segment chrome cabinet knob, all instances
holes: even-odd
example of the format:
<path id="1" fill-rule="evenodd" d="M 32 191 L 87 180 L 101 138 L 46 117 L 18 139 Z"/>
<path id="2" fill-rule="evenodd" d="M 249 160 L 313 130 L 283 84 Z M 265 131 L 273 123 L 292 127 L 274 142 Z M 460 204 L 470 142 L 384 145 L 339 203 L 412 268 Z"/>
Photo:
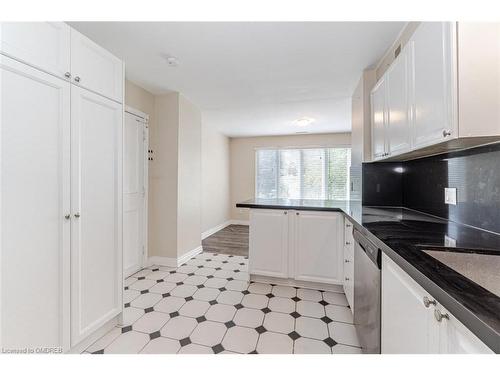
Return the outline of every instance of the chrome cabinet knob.
<path id="1" fill-rule="evenodd" d="M 63 75 L 67 78 L 70 78 L 71 77 L 71 73 L 69 72 L 67 72 Z"/>
<path id="2" fill-rule="evenodd" d="M 80 213 L 75 213 L 74 216 L 76 218 L 80 218 Z"/>
<path id="3" fill-rule="evenodd" d="M 452 132 L 452 131 L 448 129 L 444 129 L 442 133 L 443 135 L 443 137 L 451 136 Z"/>
<path id="4" fill-rule="evenodd" d="M 431 304 L 435 306 L 438 303 L 434 300 L 430 300 L 429 297 L 425 296 L 424 298 L 423 296 L 423 302 L 425 307 L 428 308 Z"/>
<path id="5" fill-rule="evenodd" d="M 80 82 L 81 78 L 78 76 L 77 76 L 73 79 L 77 82 Z"/>
<path id="6" fill-rule="evenodd" d="M 67 214 L 63 217 L 67 220 L 69 220 L 71 217 L 71 215 L 69 214 Z"/>
<path id="7" fill-rule="evenodd" d="M 436 321 L 441 322 L 443 318 L 449 320 L 449 315 L 446 313 L 443 314 L 439 309 L 435 309 L 434 314 Z"/>

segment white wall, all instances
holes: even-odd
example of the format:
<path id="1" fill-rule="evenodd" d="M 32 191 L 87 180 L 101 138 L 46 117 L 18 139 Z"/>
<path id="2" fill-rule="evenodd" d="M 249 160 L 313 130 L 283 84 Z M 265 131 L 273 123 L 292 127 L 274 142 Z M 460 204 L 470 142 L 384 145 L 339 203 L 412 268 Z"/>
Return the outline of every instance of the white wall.
<path id="1" fill-rule="evenodd" d="M 229 138 L 225 136 L 203 122 L 202 131 L 202 221 L 201 229 L 203 233 L 230 220 L 230 143 Z"/>
<path id="2" fill-rule="evenodd" d="M 177 256 L 179 257 L 188 252 L 195 249 L 201 245 L 201 134 L 201 114 L 200 110 L 183 96 L 179 94 L 179 118 L 178 153 L 178 181 L 177 220 Z"/>
<path id="3" fill-rule="evenodd" d="M 150 229 L 149 256 L 177 257 L 177 207 L 178 139 L 179 98 L 177 93 L 155 97 L 155 113 L 157 120 L 157 129 L 150 145 L 153 151 L 153 160 L 150 164 L 150 206 L 149 223 Z"/>
<path id="4" fill-rule="evenodd" d="M 235 207 L 235 203 L 254 198 L 255 194 L 255 152 L 256 148 L 265 147 L 294 147 L 299 146 L 303 147 L 314 146 L 326 147 L 330 146 L 341 145 L 349 146 L 351 141 L 350 137 L 350 133 L 295 135 L 287 136 L 258 137 L 238 138 L 231 138 L 230 143 L 230 179 L 231 201 L 231 220 L 249 220 L 247 209 L 239 209 Z"/>

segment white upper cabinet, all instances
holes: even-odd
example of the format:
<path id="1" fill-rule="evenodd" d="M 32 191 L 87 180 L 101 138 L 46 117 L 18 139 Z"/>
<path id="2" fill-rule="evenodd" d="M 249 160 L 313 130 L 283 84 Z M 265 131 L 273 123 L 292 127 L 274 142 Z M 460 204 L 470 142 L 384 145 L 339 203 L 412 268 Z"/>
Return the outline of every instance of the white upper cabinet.
<path id="1" fill-rule="evenodd" d="M 294 245 L 295 267 L 294 276 L 295 280 L 311 282 L 341 284 L 343 283 L 343 218 L 342 214 L 329 212 L 297 211 L 294 214 Z"/>
<path id="2" fill-rule="evenodd" d="M 71 62 L 72 82 L 80 86 L 100 94 L 121 103 L 123 100 L 123 65 L 122 61 L 85 36 L 71 28 Z"/>
<path id="3" fill-rule="evenodd" d="M 413 73 L 414 77 L 412 94 L 413 98 L 412 102 L 414 115 L 414 147 L 419 148 L 439 143 L 458 136 L 456 118 L 456 86 L 455 23 L 447 22 L 423 22 L 414 33 L 409 43 L 413 50 Z"/>
<path id="4" fill-rule="evenodd" d="M 387 156 L 386 137 L 387 111 L 386 113 L 386 90 L 385 88 L 386 82 L 383 76 L 373 89 L 371 93 L 372 123 L 372 149 L 373 159 L 375 160 L 383 158 Z"/>
<path id="5" fill-rule="evenodd" d="M 393 156 L 410 150 L 411 146 L 411 122 L 409 101 L 410 89 L 412 82 L 410 71 L 412 66 L 412 49 L 407 45 L 396 59 L 387 72 L 386 85 L 387 97 L 387 140 L 389 156 Z"/>
<path id="6" fill-rule="evenodd" d="M 0 22 L 0 51 L 4 54 L 37 68 L 65 79 L 66 73 L 70 74 L 70 27 L 66 24 L 62 22 Z"/>
<path id="7" fill-rule="evenodd" d="M 500 112 L 498 106 L 500 87 L 500 71 L 498 67 L 500 60 L 500 23 L 421 22 L 399 55 L 379 80 L 371 92 L 372 120 L 372 160 L 379 160 L 389 158 L 396 160 L 418 157 L 500 141 Z"/>

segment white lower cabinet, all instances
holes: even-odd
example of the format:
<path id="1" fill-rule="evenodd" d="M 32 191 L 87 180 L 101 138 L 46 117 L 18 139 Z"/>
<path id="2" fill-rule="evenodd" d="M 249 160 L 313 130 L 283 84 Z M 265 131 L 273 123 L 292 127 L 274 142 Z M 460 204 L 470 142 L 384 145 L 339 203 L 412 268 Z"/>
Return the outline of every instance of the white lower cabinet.
<path id="1" fill-rule="evenodd" d="M 272 277 L 286 278 L 288 274 L 288 211 L 276 210 L 258 210 L 250 210 L 249 249 L 249 272 L 253 274 Z"/>
<path id="2" fill-rule="evenodd" d="M 298 211 L 293 210 L 254 209 L 250 211 L 249 264 L 249 273 L 255 275 L 287 279 L 293 279 L 298 281 L 328 284 L 342 284 L 343 272 L 342 256 L 343 226 L 343 214 L 334 212 Z"/>
<path id="3" fill-rule="evenodd" d="M 425 354 L 446 353 L 450 354 L 459 353 L 493 353 L 490 349 L 450 313 L 443 308 L 437 301 L 387 256 L 383 253 L 382 262 L 382 288 L 381 329 L 382 335 L 381 340 L 382 354 Z"/>
<path id="4" fill-rule="evenodd" d="M 293 240 L 295 269 L 293 275 L 295 280 L 331 284 L 342 284 L 343 280 L 343 266 L 342 261 L 343 255 L 342 248 L 343 237 L 342 233 L 343 227 L 343 217 L 340 213 L 305 211 L 295 211 L 293 214 L 294 228 L 294 236 Z"/>
<path id="5" fill-rule="evenodd" d="M 71 92 L 72 174 L 72 205 L 73 211 L 72 226 L 71 273 L 72 283 L 71 298 L 72 344 L 75 345 L 120 312 L 122 301 L 122 172 L 122 134 L 123 110 L 121 104 L 73 85 Z"/>

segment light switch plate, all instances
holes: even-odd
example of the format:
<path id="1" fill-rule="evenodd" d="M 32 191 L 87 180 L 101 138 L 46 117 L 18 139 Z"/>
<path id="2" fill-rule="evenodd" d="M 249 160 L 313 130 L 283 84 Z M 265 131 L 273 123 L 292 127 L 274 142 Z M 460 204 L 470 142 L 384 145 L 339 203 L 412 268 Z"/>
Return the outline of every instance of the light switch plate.
<path id="1" fill-rule="evenodd" d="M 445 204 L 457 205 L 457 189 L 455 188 L 445 188 Z"/>

